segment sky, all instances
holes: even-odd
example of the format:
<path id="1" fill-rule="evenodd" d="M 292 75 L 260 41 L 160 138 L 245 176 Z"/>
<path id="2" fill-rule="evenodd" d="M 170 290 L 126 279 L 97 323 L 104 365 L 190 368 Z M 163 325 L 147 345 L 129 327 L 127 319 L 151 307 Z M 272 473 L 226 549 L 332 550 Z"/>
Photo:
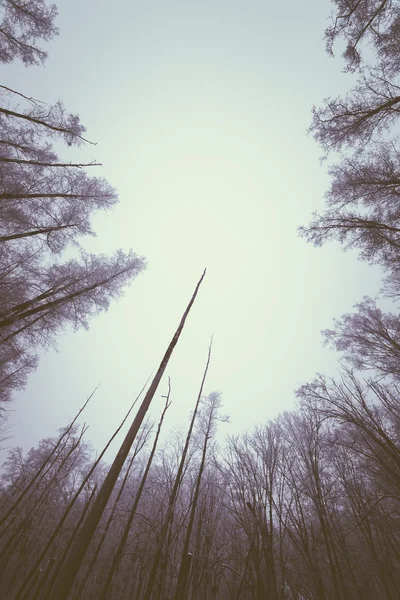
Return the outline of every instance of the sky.
<path id="1" fill-rule="evenodd" d="M 221 426 L 224 433 L 237 434 L 295 407 L 295 389 L 319 372 L 334 374 L 340 356 L 322 345 L 320 332 L 367 294 L 374 296 L 380 288 L 381 272 L 359 261 L 355 252 L 344 253 L 336 243 L 316 249 L 298 236 L 297 228 L 309 222 L 312 211 L 321 210 L 328 185 L 327 164 L 320 164 L 321 151 L 308 133 L 312 107 L 328 96 L 343 93 L 356 83 L 351 75 L 343 73 L 341 57 L 327 57 L 322 33 L 329 22 L 331 3 L 321 0 L 274 2 L 250 0 L 170 0 L 128 1 L 58 0 L 60 35 L 47 45 L 50 56 L 44 67 L 27 68 L 17 63 L 1 67 L 3 84 L 49 103 L 61 99 L 70 112 L 79 114 L 88 138 L 98 145 L 62 150 L 61 157 L 81 161 L 96 159 L 104 165 L 91 173 L 105 176 L 119 192 L 120 202 L 112 212 L 96 216 L 93 223 L 98 236 L 83 241 L 84 248 L 98 253 L 131 248 L 148 260 L 148 267 L 108 311 L 92 320 L 89 331 L 61 332 L 56 347 L 41 352 L 39 369 L 30 377 L 26 390 L 17 393 L 11 411 L 12 436 L 7 446 L 21 446 L 26 450 L 68 423 L 94 388 L 101 384 L 82 419 L 90 426 L 86 436 L 100 450 L 149 376 L 154 373 L 205 266 L 208 272 L 156 397 L 152 414 L 157 415 L 167 389 L 167 376 L 171 377 L 172 403 L 165 425 L 167 430 L 186 423 L 198 392 L 210 339 L 214 335 L 212 358 L 205 393 L 220 390 L 231 424 Z"/>

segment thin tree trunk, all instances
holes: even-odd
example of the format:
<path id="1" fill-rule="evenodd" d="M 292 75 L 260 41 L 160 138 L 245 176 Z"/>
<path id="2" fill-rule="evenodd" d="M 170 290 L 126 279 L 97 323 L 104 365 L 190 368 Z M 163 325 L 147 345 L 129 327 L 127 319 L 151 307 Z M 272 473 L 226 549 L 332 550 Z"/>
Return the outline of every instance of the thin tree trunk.
<path id="1" fill-rule="evenodd" d="M 127 481 L 135 458 L 143 447 L 147 440 L 147 436 L 142 442 L 142 436 L 146 431 L 142 431 L 137 443 L 136 447 L 128 464 L 128 466 L 121 485 L 116 498 L 112 509 L 108 518 L 103 532 L 87 571 L 85 574 L 81 591 L 82 591 L 91 573 L 106 538 L 109 529 L 114 518 L 115 513 Z"/>
<path id="2" fill-rule="evenodd" d="M 205 436 L 200 467 L 199 468 L 190 514 L 188 526 L 185 537 L 184 544 L 178 578 L 175 596 L 175 600 L 184 600 L 186 595 L 186 591 L 192 556 L 189 552 L 189 545 L 195 517 L 199 495 L 202 476 L 204 471 L 208 444 L 210 437 L 210 431 L 213 418 L 213 411 L 210 407 L 210 413 Z M 190 559 L 187 558 L 190 554 Z"/>
<path id="3" fill-rule="evenodd" d="M 30 237 L 37 235 L 51 233 L 55 231 L 59 231 L 65 229 L 77 227 L 76 224 L 66 225 L 62 225 L 51 227 L 33 230 L 25 232 L 20 233 L 16 233 L 3 236 L 0 236 L 0 242 L 5 242 L 23 238 Z"/>
<path id="4" fill-rule="evenodd" d="M 80 135 L 75 133 L 70 129 L 56 126 L 46 122 L 41 119 L 37 118 L 27 114 L 19 113 L 7 109 L 3 107 L 0 107 L 0 112 L 6 115 L 26 120 L 32 123 L 38 124 L 57 132 L 69 134 L 84 141 L 93 145 L 95 144 L 84 138 Z"/>
<path id="5" fill-rule="evenodd" d="M 122 535 L 119 545 L 116 551 L 109 571 L 105 582 L 100 600 L 105 600 L 109 589 L 110 589 L 114 575 L 119 567 L 120 563 L 135 515 L 151 466 L 155 453 L 165 414 L 171 403 L 169 402 L 171 388 L 170 387 L 170 379 L 169 381 L 169 387 L 165 405 L 158 426 L 156 434 L 150 455 L 138 490 Z M 77 597 L 79 598 L 84 587 L 83 585 Z"/>
<path id="6" fill-rule="evenodd" d="M 66 198 L 80 200 L 88 200 L 88 194 L 76 194 L 65 192 L 50 192 L 42 191 L 44 192 L 24 193 L 0 193 L 0 200 L 25 200 L 45 198 Z M 109 194 L 106 193 L 102 194 L 95 194 L 94 197 L 97 198 L 109 197 Z M 0 110 L 1 113 L 1 107 Z"/>
<path id="7" fill-rule="evenodd" d="M 152 567 L 146 590 L 143 600 L 150 600 L 153 588 L 155 583 L 159 565 L 162 556 L 163 548 L 168 529 L 172 520 L 176 499 L 181 482 L 182 475 L 192 433 L 203 390 L 204 385 L 208 370 L 211 356 L 211 349 L 212 345 L 210 343 L 206 365 L 191 422 L 189 428 L 177 473 L 171 493 L 164 523 L 161 529 L 160 538 L 154 561 Z"/>
<path id="8" fill-rule="evenodd" d="M 40 597 L 38 596 L 42 593 L 41 592 L 45 586 L 50 574 L 53 569 L 56 560 L 53 556 L 49 561 L 49 562 L 44 572 L 42 577 L 39 580 L 38 586 L 36 591 L 31 600 L 35 600 Z"/>
<path id="9" fill-rule="evenodd" d="M 24 164 L 43 167 L 63 167 L 84 168 L 92 166 L 102 166 L 102 163 L 90 162 L 92 163 L 62 163 L 42 162 L 31 160 L 21 159 L 6 157 L 0 157 L 0 162 L 15 163 L 20 164 Z M 0 143 L 8 144 L 8 142 L 0 141 Z"/>
<path id="10" fill-rule="evenodd" d="M 78 571 L 113 489 L 119 474 L 149 407 L 171 356 L 182 332 L 187 317 L 194 302 L 206 272 L 204 270 L 178 327 L 159 366 L 158 370 L 131 426 L 111 466 L 93 506 L 74 543 L 61 571 L 50 596 L 50 600 L 65 600 L 68 596 Z"/>

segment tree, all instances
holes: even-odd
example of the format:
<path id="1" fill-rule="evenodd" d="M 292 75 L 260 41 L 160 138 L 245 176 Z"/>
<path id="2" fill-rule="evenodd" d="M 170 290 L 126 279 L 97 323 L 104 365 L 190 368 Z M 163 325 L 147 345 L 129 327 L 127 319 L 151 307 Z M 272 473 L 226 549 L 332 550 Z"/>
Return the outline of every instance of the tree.
<path id="1" fill-rule="evenodd" d="M 360 534 L 370 563 L 368 568 L 376 573 L 375 579 L 370 578 L 373 589 L 365 594 L 375 597 L 396 598 L 399 582 L 399 530 L 397 522 L 400 504 L 399 472 L 400 462 L 399 429 L 400 424 L 399 397 L 397 386 L 390 384 L 379 384 L 373 381 L 361 382 L 348 370 L 338 380 L 319 377 L 299 389 L 298 394 L 305 409 L 316 412 L 323 423 L 335 426 L 331 436 L 333 455 L 342 450 L 351 455 L 351 460 L 356 466 L 355 475 L 346 466 L 341 455 L 338 481 L 345 483 L 342 493 L 338 490 L 337 501 L 341 508 L 335 511 L 341 521 L 344 532 L 341 537 L 343 541 L 356 531 Z M 358 587 L 365 585 L 361 578 L 369 579 L 367 572 L 362 574 L 357 563 Z M 352 522 L 348 520 L 348 514 L 356 510 Z M 352 476 L 353 480 L 351 488 L 347 483 Z"/>
<path id="2" fill-rule="evenodd" d="M 387 78 L 385 67 L 375 67 L 364 73 L 356 87 L 344 98 L 328 98 L 322 108 L 313 108 L 313 119 L 310 129 L 314 137 L 326 152 L 343 149 L 342 147 L 356 145 L 364 148 L 371 140 L 373 136 L 379 134 L 388 129 L 400 113 L 400 102 L 399 87 Z"/>
<path id="3" fill-rule="evenodd" d="M 133 452 L 127 463 L 127 467 L 117 494 L 108 518 L 103 532 L 85 577 L 89 576 L 103 545 L 117 512 L 118 507 L 131 471 L 134 462 L 137 456 L 147 442 L 147 439 L 151 432 L 152 425 L 147 422 L 145 422 L 138 436 L 137 442 Z M 49 590 L 50 590 L 55 581 L 72 544 L 79 529 L 78 526 L 70 538 L 61 558 L 57 565 L 57 569 L 55 573 L 53 573 L 52 579 L 49 585 Z M 81 518 L 79 524 L 82 524 L 86 515 L 86 510 L 85 513 Z"/>
<path id="4" fill-rule="evenodd" d="M 194 292 L 175 333 L 163 357 L 156 373 L 134 420 L 111 466 L 94 503 L 79 533 L 61 570 L 50 595 L 50 600 L 61 600 L 66 599 L 73 584 L 83 559 L 114 487 L 116 481 L 150 405 L 170 358 L 182 332 L 189 313 L 196 298 L 198 291 L 206 273 L 205 269 L 197 284 Z"/>
<path id="5" fill-rule="evenodd" d="M 57 15 L 57 9 L 54 4 L 48 5 L 42 0 L 1 0 L 0 7 L 0 16 L 2 20 L 0 27 L 0 62 L 9 63 L 16 59 L 20 59 L 27 66 L 41 64 L 47 57 L 47 53 L 36 44 L 38 40 L 50 40 L 59 32 L 54 22 Z"/>
<path id="6" fill-rule="evenodd" d="M 397 315 L 385 313 L 378 308 L 372 299 L 365 297 L 356 307 L 356 312 L 343 315 L 339 320 L 334 320 L 335 329 L 328 329 L 323 332 L 326 344 L 330 344 L 338 351 L 344 353 L 346 361 L 356 369 L 371 369 L 385 375 L 389 375 L 398 378 L 400 374 L 400 321 Z"/>
<path id="7" fill-rule="evenodd" d="M 164 545 L 167 539 L 167 549 L 166 554 L 170 553 L 170 544 L 172 533 L 172 528 L 174 517 L 174 511 L 178 495 L 182 482 L 185 465 L 188 454 L 191 439 L 202 396 L 202 392 L 207 375 L 211 357 L 212 341 L 210 342 L 206 364 L 200 386 L 194 409 L 179 462 L 178 468 L 174 478 L 172 489 L 169 495 L 167 509 L 163 521 L 152 566 L 150 571 L 146 589 L 144 596 L 144 600 L 151 600 L 153 589 L 157 580 L 157 576 L 164 549 Z M 162 585 L 158 584 L 158 594 L 162 594 Z M 165 574 L 166 563 L 163 570 Z"/>
<path id="8" fill-rule="evenodd" d="M 12 586 L 14 580 L 13 573 L 17 569 L 22 579 L 26 569 L 31 567 L 35 557 L 30 551 L 34 546 L 38 554 L 47 545 L 46 532 L 54 528 L 69 496 L 74 493 L 74 489 L 80 478 L 78 474 L 86 468 L 91 450 L 83 440 L 86 427 L 79 428 L 77 424 L 72 424 L 61 432 L 59 439 L 47 439 L 42 441 L 37 448 L 31 450 L 25 458 L 19 449 L 10 452 L 6 462 L 3 483 L 6 487 L 6 492 L 3 497 L 2 507 L 5 512 L 2 528 L 2 547 L 0 553 L 0 571 L 7 574 L 8 583 Z M 8 502 L 14 498 L 18 508 L 12 512 Z"/>
<path id="9" fill-rule="evenodd" d="M 175 600 L 185 600 L 187 584 L 188 584 L 190 566 L 192 555 L 189 550 L 194 523 L 199 500 L 201 482 L 206 466 L 207 452 L 210 439 L 215 435 L 216 421 L 221 420 L 226 422 L 229 418 L 219 416 L 218 412 L 221 407 L 221 393 L 214 392 L 204 399 L 203 409 L 200 414 L 201 427 L 204 437 L 201 460 L 194 488 L 193 498 L 191 502 L 190 513 L 183 546 L 181 562 L 179 568 L 175 594 Z"/>
<path id="10" fill-rule="evenodd" d="M 333 26 L 327 30 L 328 51 L 332 51 L 332 44 L 338 37 L 345 37 L 347 47 L 344 55 L 349 70 L 360 69 L 359 83 L 343 98 L 327 98 L 320 108 L 313 107 L 313 121 L 309 129 L 326 154 L 332 151 L 340 152 L 341 162 L 330 167 L 331 184 L 326 196 L 326 208 L 321 214 L 314 214 L 310 225 L 300 228 L 300 234 L 317 246 L 333 239 L 340 242 L 344 248 L 358 249 L 361 259 L 382 266 L 384 274 L 383 294 L 398 301 L 400 286 L 400 226 L 398 204 L 400 187 L 399 136 L 390 137 L 400 114 L 400 90 L 396 78 L 400 69 L 400 54 L 396 40 L 400 25 L 400 6 L 392 0 L 334 0 L 337 9 Z M 356 314 L 343 316 L 340 321 L 335 321 L 335 329 L 324 332 L 325 339 L 337 349 L 345 352 L 345 357 L 352 367 L 374 369 L 381 373 L 397 376 L 396 356 L 398 319 L 397 315 L 381 313 L 372 299 L 365 298 L 356 307 Z M 365 60 L 367 53 L 361 50 L 363 41 L 370 44 L 375 52 L 369 65 Z"/>
<path id="11" fill-rule="evenodd" d="M 171 387 L 169 382 L 169 387 L 164 408 L 161 414 L 156 433 L 148 460 L 141 479 L 140 484 L 135 496 L 135 499 L 131 507 L 128 518 L 125 524 L 124 529 L 117 548 L 115 551 L 107 576 L 102 592 L 102 598 L 106 598 L 112 584 L 113 579 L 119 567 L 128 538 L 137 510 L 147 479 L 153 460 L 156 450 L 166 411 L 167 411 L 171 403 L 170 398 Z M 79 591 L 79 597 L 83 587 Z"/>
<path id="12" fill-rule="evenodd" d="M 284 545 L 286 532 L 281 526 L 283 519 L 282 499 L 281 495 L 284 482 L 282 475 L 284 468 L 284 452 L 281 427 L 279 423 L 273 422 L 263 426 L 259 426 L 251 432 L 229 438 L 227 455 L 225 459 L 226 465 L 223 471 L 229 490 L 231 509 L 244 534 L 245 542 L 245 549 L 237 566 L 241 571 L 235 598 L 239 598 L 250 578 L 257 598 L 269 597 L 273 599 L 279 598 L 279 590 L 285 587 L 286 581 L 285 568 L 286 552 Z"/>
<path id="13" fill-rule="evenodd" d="M 20 286 L 19 303 L 12 297 L 13 281 L 9 284 L 10 294 L 4 293 L 2 310 L 0 318 L 0 327 L 4 343 L 21 334 L 31 336 L 50 335 L 55 329 L 69 322 L 76 328 L 80 325 L 87 327 L 87 320 L 90 315 L 98 311 L 107 309 L 111 298 L 116 297 L 121 293 L 121 286 L 144 269 L 144 261 L 132 252 L 127 256 L 119 250 L 114 257 L 110 258 L 103 255 L 98 256 L 81 252 L 81 261 L 71 260 L 63 264 L 54 264 L 46 270 L 32 267 L 31 281 L 25 279 L 24 289 Z M 3 284 L 7 290 L 8 278 L 3 278 Z M 18 276 L 17 265 L 15 265 L 13 277 Z M 37 292 L 35 296 L 30 295 L 31 288 Z"/>
<path id="14" fill-rule="evenodd" d="M 400 23 L 400 9 L 396 0 L 333 0 L 336 9 L 332 17 L 332 25 L 326 29 L 325 34 L 328 54 L 333 54 L 333 46 L 338 38 L 343 38 L 347 46 L 343 54 L 348 71 L 353 71 L 361 66 L 363 62 L 363 53 L 361 49 L 363 44 L 372 44 L 380 60 L 385 63 L 390 71 L 397 73 L 400 68 L 400 52 L 397 42 Z"/>
<path id="15" fill-rule="evenodd" d="M 77 115 L 68 114 L 60 101 L 50 106 L 0 85 L 0 95 L 4 106 L 0 106 L 0 362 L 0 376 L 3 382 L 0 399 L 8 402 L 14 389 L 24 386 L 27 376 L 37 365 L 37 347 L 54 343 L 58 331 L 66 325 L 87 327 L 90 316 L 108 308 L 110 301 L 120 295 L 124 286 L 145 268 L 145 260 L 131 252 L 127 254 L 119 251 L 112 257 L 90 255 L 81 248 L 80 239 L 83 235 L 94 235 L 91 226 L 91 218 L 96 210 L 108 210 L 116 204 L 118 198 L 115 191 L 104 178 L 89 176 L 84 167 L 98 164 L 62 163 L 53 149 L 53 141 L 60 139 L 70 145 L 79 145 L 88 141 L 82 136 L 85 130 Z M 72 243 L 81 258 L 62 262 L 62 253 Z"/>
<path id="16" fill-rule="evenodd" d="M 20 488 L 15 499 L 11 501 L 10 506 L 5 513 L 0 519 L 0 526 L 3 526 L 11 514 L 16 510 L 27 494 L 31 491 L 34 486 L 36 487 L 47 474 L 58 459 L 59 448 L 63 449 L 73 428 L 77 420 L 93 396 L 97 388 L 96 388 L 87 399 L 67 428 L 61 430 L 60 435 L 56 443 L 51 447 L 51 451 L 45 454 L 42 464 L 38 467 L 34 466 L 34 472 L 32 477 L 26 484 L 25 480 L 28 474 L 24 471 L 24 476 L 22 482 L 18 482 L 18 488 Z M 14 488 L 15 483 L 14 479 L 16 474 L 14 469 L 11 469 L 12 483 Z M 6 505 L 6 499 L 3 498 L 4 505 Z M 12 495 L 15 496 L 16 489 Z"/>
<path id="17" fill-rule="evenodd" d="M 310 226 L 300 228 L 300 233 L 317 246 L 331 239 L 337 240 L 347 248 L 358 248 L 362 259 L 372 263 L 380 264 L 388 273 L 397 269 L 400 261 L 400 231 L 397 207 L 400 187 L 400 161 L 395 142 L 381 142 L 374 144 L 362 153 L 357 153 L 351 157 L 344 157 L 339 165 L 332 166 L 329 170 L 332 180 L 330 187 L 326 195 L 327 208 L 322 215 L 315 214 Z"/>
<path id="18" fill-rule="evenodd" d="M 13 393 L 17 390 L 25 387 L 26 381 L 29 374 L 37 368 L 38 362 L 38 356 L 32 351 L 30 352 L 20 344 L 14 343 L 6 346 L 1 344 L 0 349 L 0 402 L 4 407 L 11 401 Z M 6 409 L 2 407 L 2 429 L 5 425 L 7 420 L 7 413 L 3 411 Z"/>
<path id="19" fill-rule="evenodd" d="M 0 279 L 0 356 L 2 360 L 0 372 L 4 383 L 1 400 L 8 400 L 14 388 L 24 386 L 27 374 L 37 365 L 36 354 L 32 349 L 54 342 L 57 332 L 68 324 L 76 329 L 80 326 L 88 327 L 89 317 L 108 308 L 111 300 L 120 296 L 123 287 L 145 268 L 145 261 L 132 252 L 128 254 L 118 251 L 114 257 L 98 256 L 81 252 L 81 261 L 74 259 L 64 263 L 55 263 L 46 267 L 38 262 L 35 256 L 27 255 L 18 258 L 17 264 L 11 261 L 17 257 L 10 257 L 10 262 L 3 261 L 3 275 Z"/>
<path id="20" fill-rule="evenodd" d="M 107 309 L 110 301 L 120 295 L 123 287 L 145 268 L 145 261 L 131 251 L 126 255 L 120 250 L 112 257 L 90 255 L 82 250 L 80 239 L 86 235 L 95 235 L 90 224 L 96 210 L 110 210 L 118 200 L 116 192 L 103 177 L 90 176 L 85 169 L 100 165 L 94 161 L 88 164 L 63 162 L 54 150 L 53 143 L 62 141 L 69 146 L 90 143 L 83 135 L 85 130 L 77 114 L 68 113 L 61 101 L 49 105 L 1 84 L 0 89 L 0 377 L 1 386 L 0 402 L 10 402 L 14 389 L 24 388 L 28 375 L 37 367 L 37 351 L 39 347 L 54 343 L 60 328 L 68 324 L 75 328 L 81 325 L 87 327 L 90 316 Z M 42 0 L 0 0 L 0 61 L 6 63 L 20 58 L 26 66 L 43 63 L 48 54 L 37 45 L 40 40 L 50 40 L 59 32 L 54 22 L 58 12 L 54 4 L 48 5 Z M 73 244 L 81 258 L 63 262 L 62 252 Z"/>
<path id="21" fill-rule="evenodd" d="M 348 44 L 345 55 L 350 70 L 356 65 L 360 66 L 359 82 L 344 98 L 336 97 L 326 99 L 321 107 L 314 107 L 310 131 L 325 153 L 336 151 L 342 152 L 340 164 L 330 167 L 329 172 L 332 178 L 330 189 L 326 195 L 326 209 L 321 215 L 315 214 L 310 226 L 300 228 L 300 233 L 317 246 L 330 239 L 339 240 L 346 248 L 353 247 L 360 249 L 362 259 L 382 265 L 389 277 L 398 269 L 400 244 L 398 211 L 397 207 L 400 181 L 398 138 L 390 139 L 390 133 L 400 113 L 400 89 L 395 80 L 400 65 L 396 31 L 400 26 L 400 9 L 397 3 L 390 0 L 366 0 L 352 1 L 334 0 L 337 10 L 333 27 L 327 30 L 328 51 L 332 51 L 332 43 L 339 37 L 344 37 Z M 371 65 L 363 63 L 358 48 L 363 37 L 371 41 L 376 52 L 377 63 Z"/>
<path id="22" fill-rule="evenodd" d="M 372 381 L 360 382 L 351 370 L 343 371 L 339 381 L 319 376 L 312 382 L 301 386 L 297 393 L 304 405 L 313 407 L 318 413 L 322 419 L 329 419 L 348 425 L 347 433 L 351 432 L 353 438 L 352 443 L 355 448 L 376 467 L 374 479 L 379 481 L 379 485 L 385 489 L 386 493 L 400 499 L 400 446 L 398 442 L 398 433 L 400 429 L 399 392 L 395 383 L 381 384 Z"/>

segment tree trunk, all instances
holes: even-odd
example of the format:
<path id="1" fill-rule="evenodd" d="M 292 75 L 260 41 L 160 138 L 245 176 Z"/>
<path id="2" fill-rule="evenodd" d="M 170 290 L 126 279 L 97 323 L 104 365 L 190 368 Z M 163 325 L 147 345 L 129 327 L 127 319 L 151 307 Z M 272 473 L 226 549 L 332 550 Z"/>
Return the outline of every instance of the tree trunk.
<path id="1" fill-rule="evenodd" d="M 121 497 L 130 473 L 134 460 L 148 439 L 146 437 L 142 443 L 142 435 L 145 433 L 142 429 L 142 434 L 139 439 L 135 449 L 130 460 L 124 477 L 116 498 L 112 509 L 107 521 L 103 532 L 87 571 L 84 578 L 83 583 L 80 589 L 80 593 L 82 592 L 95 564 L 105 540 L 109 529 L 113 520 L 119 501 Z"/>
<path id="2" fill-rule="evenodd" d="M 206 271 L 204 271 L 196 287 L 193 295 L 184 313 L 180 323 L 162 360 L 155 376 L 132 424 L 120 448 L 108 473 L 92 508 L 74 543 L 61 571 L 50 596 L 50 600 L 65 600 L 68 596 L 80 566 L 114 487 L 116 481 L 149 407 L 171 356 L 183 329 L 187 317 L 194 302 Z"/>
<path id="3" fill-rule="evenodd" d="M 207 452 L 207 448 L 210 437 L 210 430 L 213 417 L 213 412 L 211 408 L 203 446 L 202 456 L 196 483 L 194 495 L 191 508 L 188 526 L 185 537 L 184 544 L 175 595 L 175 600 L 185 600 L 187 584 L 190 570 L 190 565 L 192 558 L 192 554 L 189 554 L 189 545 L 195 517 L 199 495 L 202 476 L 204 471 Z M 190 555 L 190 561 L 188 558 Z"/>
<path id="4" fill-rule="evenodd" d="M 127 521 L 119 544 L 110 567 L 100 600 L 106 600 L 107 595 L 112 583 L 114 575 L 118 569 L 130 531 L 136 512 L 147 478 L 155 453 L 165 414 L 170 405 L 169 396 L 170 398 L 170 381 L 169 384 L 169 389 L 164 409 L 161 415 L 156 434 L 150 455 L 138 490 Z M 79 599 L 80 594 L 78 596 Z"/>
<path id="5" fill-rule="evenodd" d="M 193 414 L 187 435 L 178 470 L 170 496 L 167 511 L 164 522 L 162 526 L 158 545 L 148 581 L 146 591 L 142 600 L 150 600 L 156 579 L 159 565 L 162 557 L 164 543 L 170 526 L 172 521 L 176 498 L 180 487 L 184 466 L 194 425 L 195 420 L 200 402 L 203 389 L 209 366 L 211 355 L 211 343 L 208 352 L 208 356 L 201 384 Z"/>

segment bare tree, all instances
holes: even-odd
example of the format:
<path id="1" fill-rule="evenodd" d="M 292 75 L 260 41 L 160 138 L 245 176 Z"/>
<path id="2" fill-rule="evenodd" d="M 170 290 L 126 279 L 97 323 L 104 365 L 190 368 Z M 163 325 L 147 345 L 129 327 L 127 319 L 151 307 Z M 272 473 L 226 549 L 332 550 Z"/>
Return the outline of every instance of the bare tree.
<path id="1" fill-rule="evenodd" d="M 0 16 L 2 20 L 0 27 L 0 62 L 9 63 L 16 59 L 20 59 L 27 66 L 44 63 L 48 53 L 37 45 L 38 40 L 48 41 L 58 34 L 58 30 L 54 22 L 57 15 L 57 9 L 54 4 L 48 5 L 42 0 L 2 0 L 0 6 Z"/>
<path id="2" fill-rule="evenodd" d="M 171 533 L 174 515 L 174 510 L 178 493 L 182 482 L 183 473 L 195 422 L 199 407 L 211 357 L 212 341 L 211 341 L 208 352 L 208 356 L 194 410 L 192 416 L 179 463 L 178 469 L 174 479 L 173 487 L 169 496 L 167 510 L 162 525 L 152 566 L 150 572 L 144 596 L 144 600 L 150 600 L 155 585 L 159 567 L 163 554 L 164 546 L 168 533 Z M 161 593 L 161 586 L 159 585 L 158 593 Z M 164 573 L 166 568 L 164 563 Z"/>
<path id="3" fill-rule="evenodd" d="M 355 248 L 359 250 L 361 258 L 370 262 L 380 264 L 389 272 L 398 267 L 400 259 L 400 226 L 397 209 L 400 185 L 400 166 L 398 152 L 396 148 L 396 142 L 380 142 L 369 147 L 367 151 L 343 158 L 340 164 L 328 169 L 333 180 L 326 195 L 327 209 L 320 215 L 315 215 L 309 226 L 300 228 L 300 233 L 308 240 L 318 246 L 331 239 L 337 240 L 346 248 Z"/>
<path id="4" fill-rule="evenodd" d="M 112 597 L 122 600 L 145 597 L 173 495 L 174 499 L 173 519 L 165 536 L 164 551 L 150 598 L 175 595 L 188 600 L 215 599 L 263 600 L 267 594 L 275 600 L 328 599 L 397 600 L 400 581 L 400 429 L 399 389 L 394 382 L 359 381 L 351 371 L 343 371 L 341 378 L 330 380 L 321 376 L 299 389 L 300 406 L 296 411 L 230 439 L 227 444 L 213 453 L 210 448 L 213 403 L 203 405 L 197 415 L 198 430 L 192 439 L 178 487 L 177 474 L 185 441 L 169 436 L 156 460 L 157 434 L 147 463 L 142 461 L 143 474 L 127 469 L 106 513 L 96 546 L 107 528 L 101 559 L 94 563 L 95 548 L 82 559 L 82 576 L 74 593 L 79 595 L 85 582 L 84 598 Z M 13 537 L 0 586 L 9 598 L 22 577 L 24 586 L 17 591 L 16 598 L 48 597 L 57 564 L 67 561 L 90 510 L 89 502 L 106 478 L 105 466 L 94 476 L 93 465 L 77 450 L 76 431 L 36 491 L 20 501 L 18 519 L 5 531 L 3 546 Z M 14 450 L 3 470 L 6 476 L 0 489 L 0 505 L 15 492 L 15 499 L 22 493 L 24 480 L 31 481 L 34 461 L 39 469 L 57 440 L 43 442 L 42 454 L 37 448 L 27 459 L 19 449 Z M 93 563 L 90 581 L 86 576 Z"/>
<path id="5" fill-rule="evenodd" d="M 21 482 L 22 486 L 17 486 L 22 490 L 19 491 L 16 499 L 12 501 L 10 506 L 0 519 L 0 526 L 1 528 L 10 516 L 18 507 L 25 497 L 36 484 L 36 487 L 47 474 L 50 469 L 58 458 L 57 454 L 60 447 L 63 448 L 65 440 L 66 441 L 79 417 L 93 396 L 97 389 L 96 387 L 78 412 L 68 427 L 61 431 L 60 435 L 56 442 L 48 454 L 46 454 L 42 463 L 35 471 L 32 477 L 25 486 L 25 479 Z M 3 498 L 1 502 L 5 502 L 5 498 Z M 11 490 L 7 490 L 8 494 Z"/>
<path id="6" fill-rule="evenodd" d="M 145 261 L 132 252 L 128 254 L 118 251 L 114 257 L 98 256 L 82 253 L 81 260 L 74 259 L 62 264 L 56 264 L 46 267 L 37 263 L 33 257 L 20 258 L 17 265 L 3 263 L 3 268 L 8 269 L 0 280 L 0 372 L 3 376 L 4 386 L 3 401 L 9 400 L 13 388 L 23 386 L 26 380 L 26 376 L 36 365 L 36 354 L 33 349 L 54 342 L 56 334 L 64 325 L 69 325 L 76 329 L 81 325 L 87 328 L 89 317 L 108 308 L 110 301 L 122 294 L 123 287 L 145 268 Z"/>
<path id="7" fill-rule="evenodd" d="M 400 113 L 400 88 L 393 82 L 388 80 L 384 70 L 374 67 L 368 74 L 363 76 L 357 86 L 343 99 L 339 97 L 327 99 L 321 108 L 313 108 L 313 119 L 310 130 L 316 140 L 326 152 L 348 146 L 359 146 L 363 148 L 370 142 L 373 136 L 381 133 L 388 129 L 398 117 Z"/>
<path id="8" fill-rule="evenodd" d="M 94 235 L 91 220 L 95 212 L 112 208 L 118 200 L 116 192 L 104 178 L 89 175 L 85 169 L 99 163 L 82 164 L 62 162 L 53 148 L 53 143 L 60 140 L 69 145 L 80 145 L 89 141 L 83 136 L 85 129 L 77 115 L 68 113 L 60 101 L 51 106 L 2 85 L 0 89 L 0 348 L 0 379 L 2 383 L 0 397 L 3 402 L 9 401 L 14 390 L 24 386 L 29 373 L 37 367 L 37 347 L 54 343 L 59 329 L 68 323 L 74 327 L 87 326 L 90 316 L 107 308 L 111 299 L 119 296 L 124 286 L 145 268 L 145 260 L 131 252 L 127 253 L 118 250 L 113 257 L 91 255 L 80 249 L 80 238 L 84 235 Z M 12 6 L 15 11 L 39 12 L 45 5 L 38 0 L 19 2 L 9 0 L 3 4 Z M 60 255 L 71 243 L 77 248 L 80 259 L 63 261 Z"/>
<path id="9" fill-rule="evenodd" d="M 213 392 L 204 401 L 206 405 L 199 417 L 203 421 L 202 426 L 204 438 L 201 460 L 194 489 L 193 498 L 191 502 L 190 514 L 184 541 L 175 594 L 175 600 L 185 600 L 187 584 L 188 582 L 192 553 L 189 553 L 189 549 L 193 527 L 199 500 L 200 488 L 204 471 L 206 466 L 207 453 L 209 442 L 215 433 L 215 424 L 216 420 L 222 420 L 226 421 L 228 417 L 220 417 L 218 413 L 221 406 L 221 395 L 217 392 Z"/>
<path id="10" fill-rule="evenodd" d="M 397 42 L 400 23 L 400 10 L 396 0 L 333 0 L 335 11 L 332 16 L 332 25 L 326 29 L 325 35 L 328 53 L 333 54 L 333 44 L 342 37 L 347 45 L 343 54 L 348 71 L 352 71 L 360 67 L 363 62 L 362 45 L 372 44 L 380 60 L 384 62 L 393 73 L 397 73 L 400 68 L 400 53 Z"/>
<path id="11" fill-rule="evenodd" d="M 371 369 L 385 375 L 390 375 L 398 378 L 400 371 L 399 363 L 400 357 L 400 322 L 398 316 L 381 311 L 372 299 L 365 297 L 356 307 L 356 312 L 343 315 L 339 320 L 334 319 L 334 329 L 330 329 L 323 332 L 325 343 L 332 345 L 336 350 L 344 353 L 346 361 L 357 369 Z"/>
<path id="12" fill-rule="evenodd" d="M 331 97 L 324 100 L 322 106 L 313 108 L 313 118 L 310 131 L 326 155 L 332 151 L 343 151 L 340 163 L 329 169 L 332 183 L 326 197 L 326 210 L 320 214 L 315 214 L 309 226 L 300 228 L 300 233 L 317 246 L 331 239 L 337 240 L 346 248 L 358 248 L 362 259 L 382 265 L 389 278 L 399 269 L 400 229 L 398 215 L 399 167 L 398 136 L 391 140 L 390 135 L 396 125 L 400 109 L 400 90 L 396 78 L 400 66 L 396 32 L 400 27 L 400 10 L 397 2 L 390 0 L 334 0 L 336 8 L 332 27 L 326 31 L 328 52 L 332 52 L 332 44 L 337 38 L 344 37 L 348 44 L 344 55 L 350 71 L 361 65 L 358 83 L 345 97 Z M 374 52 L 370 64 L 363 64 L 360 49 L 364 39 L 372 44 Z"/>

